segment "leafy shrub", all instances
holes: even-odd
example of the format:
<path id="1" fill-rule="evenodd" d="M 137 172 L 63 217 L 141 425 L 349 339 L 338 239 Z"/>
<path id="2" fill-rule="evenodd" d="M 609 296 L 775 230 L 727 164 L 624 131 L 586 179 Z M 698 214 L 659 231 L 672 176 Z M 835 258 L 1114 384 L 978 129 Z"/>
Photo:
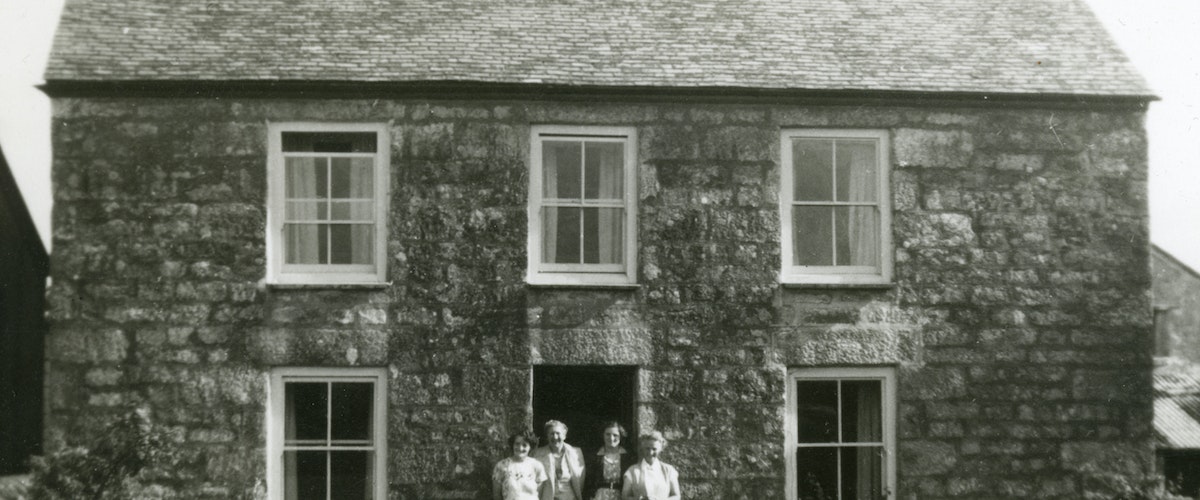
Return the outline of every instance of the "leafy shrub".
<path id="1" fill-rule="evenodd" d="M 144 411 L 133 411 L 123 416 L 105 428 L 104 433 L 87 446 L 65 448 L 45 456 L 32 458 L 32 477 L 28 496 L 33 500 L 109 500 L 131 498 L 142 486 L 143 472 L 155 464 L 169 461 L 171 453 L 168 436 L 164 430 L 151 424 Z"/>

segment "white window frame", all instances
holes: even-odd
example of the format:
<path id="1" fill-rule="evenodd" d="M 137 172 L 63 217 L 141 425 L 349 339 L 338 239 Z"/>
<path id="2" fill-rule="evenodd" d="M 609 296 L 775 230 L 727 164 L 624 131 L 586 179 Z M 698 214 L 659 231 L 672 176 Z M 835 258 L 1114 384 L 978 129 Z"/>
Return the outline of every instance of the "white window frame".
<path id="1" fill-rule="evenodd" d="M 825 380 L 845 381 L 850 380 L 882 380 L 881 397 L 882 445 L 884 449 L 883 484 L 888 498 L 896 498 L 896 380 L 895 369 L 890 367 L 833 367 L 831 368 L 800 368 L 790 369 L 787 374 L 785 432 L 784 450 L 786 469 L 786 499 L 796 499 L 798 492 L 796 470 L 797 460 L 796 455 L 798 444 L 797 414 L 798 396 L 796 392 L 796 384 L 800 381 Z"/>
<path id="2" fill-rule="evenodd" d="M 387 371 L 383 368 L 315 367 L 283 367 L 273 369 L 269 375 L 267 426 L 267 476 L 268 498 L 272 500 L 285 500 L 283 463 L 285 420 L 286 416 L 284 384 L 290 382 L 369 382 L 374 383 L 373 412 L 373 436 L 375 456 L 373 473 L 376 479 L 373 492 L 376 500 L 386 500 L 388 481 L 386 474 L 386 466 L 389 459 L 387 451 Z"/>
<path id="3" fill-rule="evenodd" d="M 637 171 L 636 166 L 638 141 L 635 127 L 537 125 L 531 127 L 529 198 L 527 213 L 528 226 L 527 259 L 527 283 L 535 285 L 618 286 L 636 284 L 637 241 Z M 624 143 L 623 193 L 625 214 L 624 223 L 624 264 L 542 264 L 542 198 L 543 180 L 542 141 L 548 139 L 604 140 Z"/>
<path id="4" fill-rule="evenodd" d="M 288 122 L 268 124 L 268 167 L 267 232 L 266 243 L 267 251 L 268 283 L 277 284 L 348 285 L 377 285 L 386 281 L 386 252 L 390 175 L 390 143 L 388 125 L 384 123 L 352 123 Z M 285 263 L 284 225 L 285 213 L 285 173 L 282 134 L 286 132 L 374 132 L 377 138 L 376 153 L 354 153 L 358 156 L 373 156 L 375 160 L 374 178 L 375 214 L 373 264 L 367 265 L 345 264 L 328 264 L 302 265 Z"/>
<path id="5" fill-rule="evenodd" d="M 780 282 L 784 284 L 875 285 L 891 284 L 893 265 L 893 252 L 891 233 L 892 212 L 890 185 L 890 158 L 889 135 L 886 130 L 852 129 L 790 129 L 781 131 L 781 180 L 780 184 L 781 256 Z M 793 163 L 792 144 L 793 139 L 875 139 L 877 146 L 877 185 L 880 233 L 878 237 L 880 251 L 878 268 L 871 266 L 798 266 L 792 264 L 795 251 L 792 209 L 795 204 L 793 186 L 795 167 Z M 815 202 L 814 205 L 836 205 L 840 202 Z"/>

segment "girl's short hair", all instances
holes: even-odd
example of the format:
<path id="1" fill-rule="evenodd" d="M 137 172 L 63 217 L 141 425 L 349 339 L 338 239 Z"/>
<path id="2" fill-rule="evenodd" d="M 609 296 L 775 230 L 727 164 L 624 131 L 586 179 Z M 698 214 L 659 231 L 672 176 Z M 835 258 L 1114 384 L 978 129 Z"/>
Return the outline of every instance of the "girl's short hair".
<path id="1" fill-rule="evenodd" d="M 510 450 L 514 446 L 518 439 L 523 440 L 529 444 L 530 448 L 536 448 L 538 444 L 538 438 L 529 430 L 522 431 L 512 434 L 508 439 L 508 446 Z"/>
<path id="2" fill-rule="evenodd" d="M 611 428 L 617 427 L 620 438 L 625 439 L 627 436 L 627 431 L 619 422 L 615 421 L 609 421 L 604 424 L 601 431 Z"/>

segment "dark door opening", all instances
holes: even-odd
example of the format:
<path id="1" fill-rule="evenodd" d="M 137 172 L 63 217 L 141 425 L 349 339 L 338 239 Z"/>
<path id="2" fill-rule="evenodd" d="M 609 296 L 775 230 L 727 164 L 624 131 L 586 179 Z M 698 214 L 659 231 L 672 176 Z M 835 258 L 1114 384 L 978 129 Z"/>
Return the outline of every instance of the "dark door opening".
<path id="1" fill-rule="evenodd" d="M 1163 473 L 1168 491 L 1175 494 L 1195 498 L 1200 494 L 1200 452 L 1193 450 L 1172 450 L 1164 452 L 1159 452 L 1163 462 Z"/>
<path id="2" fill-rule="evenodd" d="M 621 443 L 630 453 L 636 453 L 634 445 L 637 432 L 635 420 L 635 404 L 637 373 L 635 366 L 534 366 L 533 371 L 533 404 L 534 430 L 544 443 L 543 424 L 550 419 L 559 420 L 568 426 L 567 442 L 588 451 L 597 449 L 602 446 L 603 423 L 615 420 L 623 425 L 630 435 Z"/>

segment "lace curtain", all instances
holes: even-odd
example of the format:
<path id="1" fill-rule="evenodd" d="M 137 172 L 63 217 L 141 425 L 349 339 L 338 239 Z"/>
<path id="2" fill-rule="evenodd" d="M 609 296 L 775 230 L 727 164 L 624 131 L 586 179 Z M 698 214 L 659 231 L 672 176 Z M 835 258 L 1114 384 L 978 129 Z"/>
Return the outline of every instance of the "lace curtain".
<path id="1" fill-rule="evenodd" d="M 542 261 L 546 263 L 579 264 L 609 264 L 623 262 L 623 208 L 586 206 L 584 201 L 593 202 L 605 200 L 619 204 L 623 204 L 623 145 L 616 143 L 601 143 L 546 141 L 543 145 L 543 196 L 545 200 L 554 200 L 570 206 L 556 206 L 547 204 L 542 207 Z"/>
<path id="2" fill-rule="evenodd" d="M 285 224 L 286 262 L 290 264 L 372 264 L 374 207 L 373 192 L 373 158 L 292 157 L 286 159 L 286 215 L 289 222 Z M 328 221 L 356 221 L 361 223 L 328 224 Z"/>

